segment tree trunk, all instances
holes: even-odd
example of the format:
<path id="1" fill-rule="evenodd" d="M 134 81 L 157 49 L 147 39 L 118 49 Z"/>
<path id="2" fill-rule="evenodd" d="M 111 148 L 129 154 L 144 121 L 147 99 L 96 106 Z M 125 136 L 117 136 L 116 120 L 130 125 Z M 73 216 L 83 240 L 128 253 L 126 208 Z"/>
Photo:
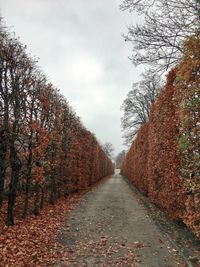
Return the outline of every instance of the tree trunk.
<path id="1" fill-rule="evenodd" d="M 24 218 L 26 218 L 28 211 L 28 207 L 29 197 L 30 185 L 28 177 L 26 180 L 25 190 L 24 203 L 24 205 L 22 215 L 21 217 Z"/>
<path id="2" fill-rule="evenodd" d="M 56 200 L 57 190 L 57 186 L 55 180 L 55 175 L 56 177 L 55 171 L 54 169 L 52 170 L 50 176 L 51 174 L 51 181 L 50 192 L 49 203 L 53 205 L 55 204 Z"/>
<path id="3" fill-rule="evenodd" d="M 41 193 L 40 206 L 41 211 L 44 207 L 45 197 L 45 192 L 43 187 L 41 185 Z"/>
<path id="4" fill-rule="evenodd" d="M 34 187 L 35 192 L 34 193 L 34 197 L 35 195 L 34 199 L 34 203 L 33 214 L 35 215 L 39 215 L 39 191 L 40 187 L 38 183 L 36 183 Z"/>
<path id="5" fill-rule="evenodd" d="M 11 226 L 14 225 L 14 207 L 16 198 L 17 186 L 18 186 L 19 174 L 21 167 L 21 162 L 17 156 L 17 154 L 14 146 L 14 142 L 12 139 L 12 141 L 10 144 L 10 151 L 11 169 L 12 167 L 11 175 L 11 179 L 9 187 L 8 204 L 7 217 L 6 224 L 7 226 Z"/>
<path id="6" fill-rule="evenodd" d="M 2 134 L 1 132 L 0 137 L 0 207 L 2 206 L 3 202 L 4 186 L 5 177 L 6 171 L 6 160 L 7 148 L 7 144 L 6 139 L 3 132 Z"/>
<path id="7" fill-rule="evenodd" d="M 30 190 L 30 185 L 32 170 L 32 154 L 31 143 L 29 146 L 29 156 L 28 160 L 27 165 L 28 170 L 26 180 L 25 188 L 24 205 L 22 216 L 22 218 L 26 218 L 28 211 L 29 194 Z"/>
<path id="8" fill-rule="evenodd" d="M 3 128 L 0 134 L 0 207 L 2 206 L 3 202 L 4 185 L 6 172 L 7 163 L 6 158 L 8 146 L 8 140 L 9 130 L 8 123 L 9 117 L 8 106 L 8 102 L 6 99 L 5 104 L 5 112 L 4 117 Z"/>

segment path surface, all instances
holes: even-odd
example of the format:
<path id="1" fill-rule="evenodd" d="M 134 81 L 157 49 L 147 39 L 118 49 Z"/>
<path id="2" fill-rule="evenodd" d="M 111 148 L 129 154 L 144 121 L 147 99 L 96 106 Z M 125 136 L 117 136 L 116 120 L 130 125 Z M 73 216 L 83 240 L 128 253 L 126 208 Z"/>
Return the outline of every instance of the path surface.
<path id="1" fill-rule="evenodd" d="M 69 253 L 69 261 L 63 265 L 56 266 L 86 266 L 90 267 L 99 266 L 121 266 L 126 267 L 131 266 L 154 267 L 166 267 L 185 266 L 182 264 L 178 263 L 178 258 L 175 254 L 175 250 L 172 248 L 170 243 L 163 234 L 149 217 L 145 208 L 141 205 L 132 191 L 121 175 L 115 174 L 101 185 L 95 191 L 87 193 L 84 197 L 84 201 L 75 209 L 74 209 L 66 219 L 66 224 L 60 234 L 60 240 L 66 246 Z"/>

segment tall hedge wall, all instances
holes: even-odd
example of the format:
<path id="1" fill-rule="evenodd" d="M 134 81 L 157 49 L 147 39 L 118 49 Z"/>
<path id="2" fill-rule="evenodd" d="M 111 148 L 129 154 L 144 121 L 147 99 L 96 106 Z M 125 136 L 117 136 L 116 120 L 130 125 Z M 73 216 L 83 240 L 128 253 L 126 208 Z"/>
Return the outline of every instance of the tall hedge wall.
<path id="1" fill-rule="evenodd" d="M 184 45 L 185 55 L 180 63 L 176 68 L 171 70 L 168 74 L 166 84 L 152 108 L 149 121 L 139 131 L 122 165 L 121 173 L 129 178 L 133 183 L 137 187 L 151 199 L 155 203 L 165 210 L 167 214 L 174 218 L 181 219 L 187 226 L 191 228 L 196 235 L 200 238 L 200 39 L 196 36 L 189 39 Z"/>

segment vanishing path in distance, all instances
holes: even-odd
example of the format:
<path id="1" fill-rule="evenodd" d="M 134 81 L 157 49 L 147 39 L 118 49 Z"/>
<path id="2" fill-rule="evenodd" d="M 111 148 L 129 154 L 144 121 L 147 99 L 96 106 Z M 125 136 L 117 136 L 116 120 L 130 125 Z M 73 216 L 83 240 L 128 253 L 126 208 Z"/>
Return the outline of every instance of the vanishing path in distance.
<path id="1" fill-rule="evenodd" d="M 121 175 L 115 174 L 98 186 L 96 190 L 91 191 L 85 194 L 84 199 L 66 218 L 66 223 L 60 234 L 60 242 L 66 246 L 69 253 L 69 261 L 62 265 L 56 266 L 87 266 L 91 267 L 98 266 L 121 266 L 126 267 L 131 266 L 154 267 L 166 267 L 185 266 L 180 264 L 177 256 L 169 241 L 156 225 L 154 221 L 149 217 L 145 208 L 139 202 L 134 193 Z"/>

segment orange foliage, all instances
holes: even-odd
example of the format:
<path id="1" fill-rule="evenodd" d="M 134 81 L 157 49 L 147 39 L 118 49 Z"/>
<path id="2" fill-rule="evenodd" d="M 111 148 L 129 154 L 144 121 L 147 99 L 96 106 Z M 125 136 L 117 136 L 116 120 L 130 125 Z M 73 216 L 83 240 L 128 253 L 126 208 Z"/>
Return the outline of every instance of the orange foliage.
<path id="1" fill-rule="evenodd" d="M 200 120 L 200 75 L 199 71 L 200 63 L 200 43 L 198 37 L 193 37 L 185 44 L 186 53 L 181 63 L 168 74 L 166 86 L 161 92 L 151 111 L 149 122 L 140 129 L 136 138 L 127 154 L 122 166 L 121 172 L 131 180 L 141 191 L 149 196 L 151 200 L 162 208 L 172 217 L 183 220 L 194 232 L 200 238 L 200 191 L 199 160 L 200 130 L 199 126 Z"/>
<path id="2" fill-rule="evenodd" d="M 58 241 L 57 234 L 65 219 L 66 215 L 80 199 L 79 195 L 74 195 L 66 199 L 63 197 L 58 201 L 57 205 L 53 206 L 49 205 L 42 211 L 40 216 L 35 216 L 33 215 L 24 220 L 20 219 L 20 214 L 17 214 L 15 226 L 11 227 L 4 226 L 3 222 L 5 214 L 2 215 L 0 219 L 0 266 L 4 267 L 7 266 L 19 266 L 23 267 L 28 266 L 52 266 L 56 264 L 57 260 L 66 261 L 68 256 L 64 247 Z"/>
<path id="3" fill-rule="evenodd" d="M 72 142 L 71 147 L 67 154 L 67 170 L 66 172 L 71 180 L 72 184 L 71 186 L 76 188 L 76 190 L 85 189 L 89 186 L 97 181 L 102 178 L 113 173 L 113 166 L 112 162 L 105 154 L 96 140 L 90 132 L 83 128 L 75 134 L 71 135 Z"/>

